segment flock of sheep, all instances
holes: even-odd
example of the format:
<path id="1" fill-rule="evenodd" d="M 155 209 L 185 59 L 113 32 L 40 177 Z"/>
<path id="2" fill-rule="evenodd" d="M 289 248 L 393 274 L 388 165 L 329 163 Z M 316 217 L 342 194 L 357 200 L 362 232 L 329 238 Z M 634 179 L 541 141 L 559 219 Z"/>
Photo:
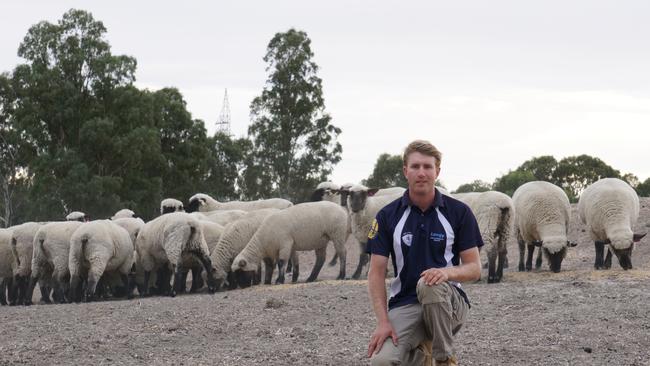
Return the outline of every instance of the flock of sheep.
<path id="1" fill-rule="evenodd" d="M 38 283 L 43 303 L 91 301 L 100 297 L 131 297 L 136 290 L 141 297 L 154 294 L 174 296 L 187 291 L 187 276 L 191 272 L 191 293 L 206 288 L 212 292 L 225 288 L 248 287 L 262 282 L 262 262 L 265 284 L 270 284 L 275 267 L 279 270 L 276 283 L 284 283 L 286 271 L 291 271 L 293 283 L 299 278 L 299 251 L 314 251 L 317 259 L 307 281 L 314 281 L 325 263 L 327 246 L 332 243 L 337 253 L 329 265 L 341 264 L 337 279 L 346 279 L 346 242 L 350 234 L 360 245 L 360 254 L 353 278 L 359 279 L 368 260 L 365 248 L 370 226 L 377 212 L 387 204 L 403 195 L 404 188 L 370 189 L 361 185 L 324 182 L 317 187 L 310 202 L 294 205 L 289 201 L 277 198 L 255 201 L 218 202 L 204 193 L 191 196 L 186 213 L 182 202 L 168 198 L 161 202 L 161 215 L 146 224 L 130 210 L 124 208 L 107 220 L 86 221 L 84 213 L 72 212 L 65 221 L 45 223 L 30 222 L 0 230 L 0 304 L 31 304 L 34 288 Z M 535 268 L 540 268 L 544 254 L 552 271 L 559 272 L 563 258 L 574 244 L 567 237 L 571 210 L 568 198 L 562 189 L 548 182 L 537 181 L 524 184 L 511 197 L 496 191 L 448 195 L 466 203 L 476 216 L 487 253 L 488 283 L 500 282 L 507 263 L 506 245 L 514 230 L 520 249 L 519 271 L 531 271 L 534 249 L 539 247 Z M 644 235 L 634 234 L 632 228 L 639 215 L 639 198 L 631 187 L 620 179 L 606 178 L 594 183 L 584 191 L 578 204 L 579 215 L 596 246 L 595 269 L 611 268 L 612 254 L 616 255 L 623 270 L 632 268 L 631 254 L 634 246 Z"/>

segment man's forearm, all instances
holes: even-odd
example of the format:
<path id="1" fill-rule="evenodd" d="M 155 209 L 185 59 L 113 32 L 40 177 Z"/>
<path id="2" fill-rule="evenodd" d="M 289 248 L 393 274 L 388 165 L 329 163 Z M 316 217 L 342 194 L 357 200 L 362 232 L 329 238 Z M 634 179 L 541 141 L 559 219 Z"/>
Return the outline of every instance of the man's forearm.
<path id="1" fill-rule="evenodd" d="M 480 268 L 480 264 L 475 262 L 471 262 L 469 263 L 465 263 L 458 266 L 447 267 L 447 274 L 450 281 L 462 282 L 473 281 L 480 279 L 481 270 Z"/>
<path id="2" fill-rule="evenodd" d="M 368 286 L 369 294 L 378 323 L 388 321 L 387 302 L 387 298 L 385 280 L 385 274 L 375 270 L 371 268 L 368 274 Z"/>

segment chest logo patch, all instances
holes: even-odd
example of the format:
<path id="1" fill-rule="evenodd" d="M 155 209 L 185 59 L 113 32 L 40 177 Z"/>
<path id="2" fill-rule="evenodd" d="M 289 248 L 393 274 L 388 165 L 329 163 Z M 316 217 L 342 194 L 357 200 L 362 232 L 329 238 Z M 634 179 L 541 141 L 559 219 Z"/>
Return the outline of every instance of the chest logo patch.
<path id="1" fill-rule="evenodd" d="M 409 232 L 407 232 L 402 235 L 402 241 L 405 245 L 410 246 L 411 246 L 413 237 L 413 234 Z"/>
<path id="2" fill-rule="evenodd" d="M 378 223 L 376 219 L 373 219 L 370 230 L 368 234 L 368 239 L 373 239 L 377 236 L 378 232 Z"/>
<path id="3" fill-rule="evenodd" d="M 437 233 L 431 232 L 430 235 L 430 239 L 436 242 L 439 242 L 444 240 L 445 238 L 445 234 L 441 233 Z"/>

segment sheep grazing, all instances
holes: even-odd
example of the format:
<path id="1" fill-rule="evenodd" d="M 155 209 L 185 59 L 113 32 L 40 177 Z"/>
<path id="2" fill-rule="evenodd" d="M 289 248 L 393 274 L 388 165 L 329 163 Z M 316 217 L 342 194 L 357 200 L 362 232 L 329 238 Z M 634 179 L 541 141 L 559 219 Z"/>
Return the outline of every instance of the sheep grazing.
<path id="1" fill-rule="evenodd" d="M 75 221 L 84 222 L 89 221 L 89 220 L 88 216 L 84 213 L 79 211 L 74 211 L 72 212 L 66 216 L 66 221 Z"/>
<path id="2" fill-rule="evenodd" d="M 182 257 L 182 280 L 180 288 L 180 292 L 183 293 L 186 291 L 186 283 L 187 275 L 191 269 L 192 275 L 192 282 L 190 290 L 190 293 L 194 293 L 200 290 L 204 285 L 203 276 L 202 278 L 203 267 L 201 262 L 196 259 L 192 254 L 184 254 Z M 210 254 L 213 252 L 216 246 L 219 241 L 224 230 L 224 226 L 205 220 L 199 220 L 204 237 Z"/>
<path id="3" fill-rule="evenodd" d="M 151 271 L 155 269 L 161 269 L 162 278 L 158 280 L 165 286 L 162 290 L 167 292 L 170 296 L 175 296 L 182 285 L 182 259 L 184 254 L 191 254 L 199 260 L 208 274 L 208 286 L 213 292 L 214 282 L 211 272 L 211 260 L 209 256 L 209 250 L 203 234 L 199 220 L 186 213 L 175 212 L 160 216 L 144 225 L 136 240 L 137 266 L 141 266 L 144 271 L 144 290 L 141 296 L 147 296 L 149 292 L 149 283 Z M 169 289 L 169 280 L 168 276 L 173 273 L 174 277 L 173 287 Z"/>
<path id="4" fill-rule="evenodd" d="M 0 305 L 6 305 L 8 304 L 15 305 L 16 301 L 16 293 L 13 281 L 13 274 L 16 264 L 13 258 L 11 247 L 12 231 L 9 229 L 0 229 Z"/>
<path id="5" fill-rule="evenodd" d="M 70 239 L 69 264 L 71 296 L 74 301 L 81 301 L 82 297 L 80 292 L 82 279 L 86 280 L 85 292 L 82 299 L 86 302 L 93 301 L 97 285 L 104 273 L 118 272 L 128 297 L 130 297 L 130 282 L 128 278 L 134 261 L 134 246 L 127 230 L 109 220 L 98 220 L 90 222 L 84 223 L 75 230 Z"/>
<path id="6" fill-rule="evenodd" d="M 331 182 L 321 182 L 316 188 L 311 197 L 311 202 L 324 201 L 328 201 L 339 204 L 341 203 L 340 186 Z"/>
<path id="7" fill-rule="evenodd" d="M 165 214 L 173 212 L 183 212 L 184 210 L 183 204 L 181 201 L 171 198 L 167 198 L 163 200 L 162 199 L 160 206 L 160 215 Z"/>
<path id="8" fill-rule="evenodd" d="M 14 260 L 17 266 L 14 272 L 14 281 L 16 285 L 18 293 L 18 304 L 31 303 L 31 297 L 27 299 L 27 292 L 32 269 L 33 245 L 34 237 L 42 225 L 38 223 L 28 222 L 12 227 L 12 231 L 11 248 Z M 44 281 L 40 281 L 42 301 L 46 303 L 50 303 L 49 294 L 49 288 Z"/>
<path id="9" fill-rule="evenodd" d="M 391 202 L 401 197 L 405 193 L 405 188 L 390 188 L 389 191 L 385 191 L 379 196 L 375 196 L 379 189 L 370 189 L 362 185 L 354 185 L 349 189 L 348 204 L 348 208 L 351 218 L 351 229 L 352 233 L 359 243 L 360 247 L 359 263 L 352 277 L 354 279 L 360 278 L 362 270 L 365 265 L 368 261 L 368 255 L 366 252 L 366 247 L 372 223 L 378 212 L 385 206 Z"/>
<path id="10" fill-rule="evenodd" d="M 265 267 L 265 283 L 270 283 L 273 270 L 276 261 L 279 268 L 277 283 L 284 283 L 285 277 L 285 265 L 295 251 L 316 250 L 316 262 L 307 281 L 310 282 L 316 279 L 325 261 L 327 242 L 332 241 L 340 260 L 340 269 L 338 279 L 345 279 L 346 254 L 345 243 L 347 236 L 347 214 L 341 206 L 327 201 L 302 203 L 282 210 L 267 217 L 246 246 L 233 262 L 231 268 L 233 272 L 237 271 L 252 272 L 258 270 L 259 264 L 264 259 Z M 293 282 L 298 278 L 299 266 L 297 260 L 293 264 Z"/>
<path id="11" fill-rule="evenodd" d="M 507 260 L 507 243 L 510 237 L 514 220 L 514 206 L 511 198 L 505 194 L 495 191 L 489 191 L 485 192 L 476 192 L 456 194 L 452 195 L 454 198 L 458 199 L 469 206 L 477 220 L 480 232 L 487 251 L 488 263 L 488 283 L 497 283 L 502 279 L 503 273 L 503 269 Z"/>
<path id="12" fill-rule="evenodd" d="M 253 211 L 246 216 L 226 226 L 220 239 L 213 251 L 211 251 L 212 267 L 213 275 L 216 281 L 216 285 L 217 291 L 226 280 L 230 289 L 235 289 L 238 283 L 242 287 L 248 287 L 252 283 L 251 278 L 247 276 L 237 279 L 232 275 L 231 266 L 235 257 L 242 251 L 266 218 L 270 215 L 279 211 L 278 209 L 262 209 Z"/>
<path id="13" fill-rule="evenodd" d="M 623 270 L 632 269 L 632 263 L 631 256 L 634 243 L 639 241 L 647 234 L 634 234 L 632 229 L 638 218 L 640 209 L 639 199 L 634 189 L 624 181 L 614 178 L 603 178 L 586 188 L 580 197 L 578 205 L 578 209 L 581 221 L 586 225 L 591 239 L 595 241 L 596 256 L 595 263 L 595 269 L 610 269 L 612 252 L 616 255 Z M 609 244 L 607 257 L 603 260 L 605 244 Z"/>
<path id="14" fill-rule="evenodd" d="M 76 221 L 68 221 L 64 222 L 52 222 L 42 226 L 37 232 L 34 238 L 33 246 L 32 269 L 30 284 L 26 295 L 28 300 L 31 298 L 36 282 L 43 280 L 47 281 L 51 278 L 53 282 L 54 300 L 62 303 L 69 300 L 69 270 L 68 266 L 69 260 L 70 239 L 74 231 L 83 223 Z"/>
<path id="15" fill-rule="evenodd" d="M 536 270 L 542 266 L 542 251 L 547 258 L 551 270 L 556 273 L 560 271 L 562 262 L 567 253 L 568 248 L 577 245 L 567 240 L 567 236 L 570 218 L 570 204 L 566 193 L 560 188 L 550 183 L 543 181 L 533 181 L 520 186 L 514 193 L 512 199 L 516 214 L 516 230 L 520 253 L 519 271 L 530 271 L 532 267 L 532 260 L 535 247 L 540 247 L 536 263 Z M 524 258 L 526 244 L 528 249 L 528 256 L 524 268 Z"/>
<path id="16" fill-rule="evenodd" d="M 293 205 L 290 201 L 279 198 L 275 198 L 263 200 L 251 201 L 241 201 L 219 202 L 206 194 L 198 193 L 190 198 L 187 212 L 193 212 L 198 211 L 203 212 L 221 210 L 240 210 L 249 211 L 266 208 L 272 208 L 283 209 Z"/>
<path id="17" fill-rule="evenodd" d="M 122 209 L 118 211 L 109 219 L 114 220 L 125 218 L 136 218 L 135 214 L 132 210 L 128 209 Z"/>

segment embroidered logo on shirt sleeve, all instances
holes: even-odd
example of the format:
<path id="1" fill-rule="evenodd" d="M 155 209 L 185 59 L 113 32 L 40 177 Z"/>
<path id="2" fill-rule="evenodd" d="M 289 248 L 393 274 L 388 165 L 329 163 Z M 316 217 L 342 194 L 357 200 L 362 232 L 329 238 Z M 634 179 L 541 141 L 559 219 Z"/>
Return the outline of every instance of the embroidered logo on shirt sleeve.
<path id="1" fill-rule="evenodd" d="M 376 219 L 373 219 L 370 230 L 368 234 L 368 239 L 373 239 L 377 236 L 378 232 L 378 223 Z"/>

